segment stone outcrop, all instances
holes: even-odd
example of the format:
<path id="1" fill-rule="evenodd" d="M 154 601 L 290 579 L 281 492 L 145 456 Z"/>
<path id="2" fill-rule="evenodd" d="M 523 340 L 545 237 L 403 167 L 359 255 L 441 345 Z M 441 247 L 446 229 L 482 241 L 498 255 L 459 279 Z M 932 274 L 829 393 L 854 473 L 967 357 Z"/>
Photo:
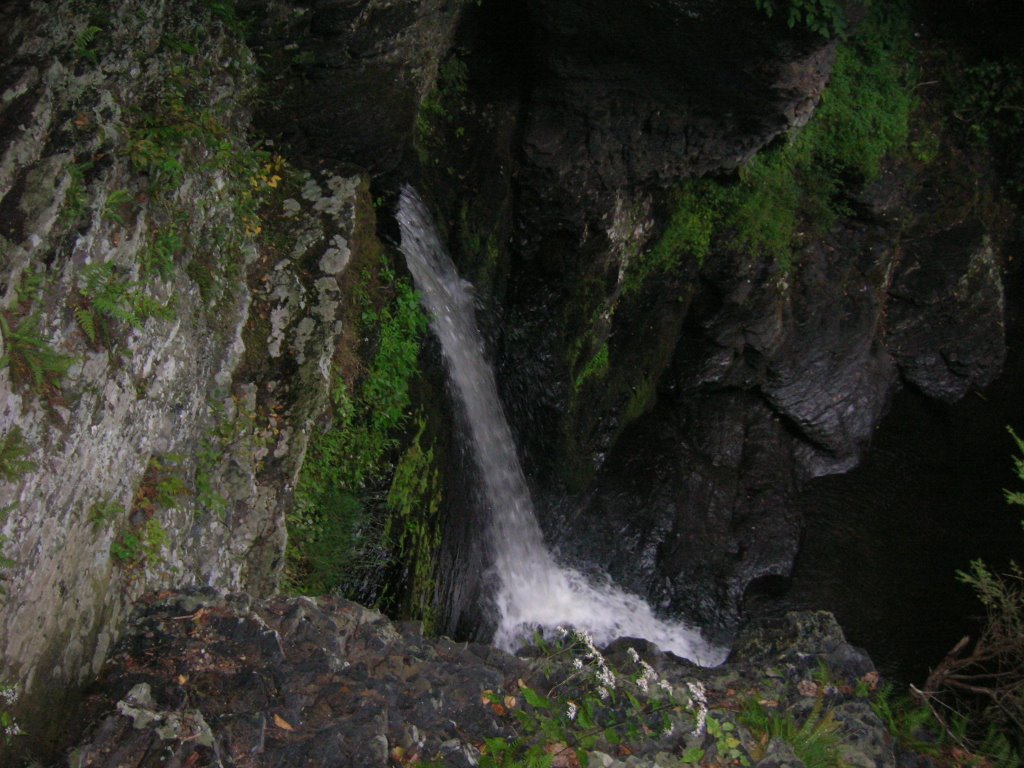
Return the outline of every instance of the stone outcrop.
<path id="1" fill-rule="evenodd" d="M 284 517 L 312 428 L 326 403 L 330 367 L 340 332 L 342 276 L 376 238 L 366 178 L 332 164 L 312 178 L 277 164 L 262 168 L 245 138 L 256 68 L 229 21 L 212 15 L 207 4 L 137 3 L 67 12 L 65 4 L 37 3 L 4 23 L 0 118 L 0 315 L 3 319 L 0 418 L 5 448 L 0 504 L 4 510 L 0 653 L 4 684 L 18 685 L 19 701 L 12 709 L 32 745 L 44 747 L 63 737 L 63 723 L 81 684 L 97 673 L 135 597 L 153 588 L 196 583 L 268 594 L 277 588 L 285 544 Z M 244 204 L 247 194 L 262 194 L 261 220 Z M 256 247 L 250 235 L 260 223 L 274 232 Z"/>
<path id="2" fill-rule="evenodd" d="M 291 156 L 304 156 L 315 162 L 326 158 L 358 165 L 374 175 L 392 174 L 402 165 L 408 169 L 419 105 L 435 84 L 439 61 L 451 47 L 463 0 L 390 0 L 307 2 L 250 2 L 239 3 L 240 11 L 251 10 L 251 43 L 265 68 L 264 79 L 273 96 L 259 112 L 256 119 L 265 135 L 285 140 Z"/>
<path id="3" fill-rule="evenodd" d="M 515 711 L 532 709 L 522 687 L 527 685 L 556 702 L 561 695 L 595 695 L 594 658 L 582 673 L 573 668 L 572 657 L 585 658 L 585 650 L 515 657 L 484 645 L 423 638 L 414 624 L 393 624 L 379 614 L 343 600 L 302 598 L 255 600 L 246 595 L 201 591 L 146 596 L 87 699 L 91 726 L 65 762 L 72 768 L 166 765 L 211 766 L 395 766 L 436 760 L 447 766 L 475 766 L 487 739 L 513 740 L 523 735 Z M 878 683 L 869 658 L 846 643 L 830 614 L 795 614 L 747 629 L 728 663 L 716 669 L 700 669 L 638 641 L 620 640 L 604 651 L 605 662 L 617 677 L 617 685 L 643 700 L 665 691 L 651 679 L 646 692 L 631 683 L 643 670 L 628 651 L 632 646 L 681 703 L 669 712 L 673 730 L 659 738 L 628 739 L 628 750 L 602 740 L 589 750 L 591 766 L 680 766 L 686 749 L 723 749 L 698 718 L 733 722 L 738 700 L 770 701 L 771 712 L 801 720 L 830 712 L 838 724 L 836 747 L 850 766 L 894 766 L 891 740 L 864 698 L 856 698 L 852 685 L 868 691 Z M 785 743 L 766 748 L 742 726 L 736 732 L 738 748 L 756 765 L 776 765 Z M 693 691 L 700 685 L 706 706 L 703 717 Z"/>

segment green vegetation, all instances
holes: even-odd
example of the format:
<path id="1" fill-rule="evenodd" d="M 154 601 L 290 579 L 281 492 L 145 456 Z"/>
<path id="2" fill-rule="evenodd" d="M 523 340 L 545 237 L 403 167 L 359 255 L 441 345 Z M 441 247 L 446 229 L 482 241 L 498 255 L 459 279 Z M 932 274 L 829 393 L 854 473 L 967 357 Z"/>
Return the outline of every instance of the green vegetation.
<path id="1" fill-rule="evenodd" d="M 788 27 L 792 29 L 801 26 L 826 38 L 845 35 L 846 21 L 843 5 L 837 0 L 754 0 L 756 8 L 770 18 L 774 17 L 777 12 L 785 12 Z"/>
<path id="2" fill-rule="evenodd" d="M 964 637 L 933 670 L 921 688 L 911 688 L 913 696 L 893 697 L 891 688 L 886 688 L 872 702 L 873 709 L 903 748 L 955 765 L 983 765 L 995 768 L 1019 768 L 1024 762 L 1024 577 L 1024 571 L 1017 562 L 1011 560 L 1005 573 L 997 573 L 981 560 L 974 560 L 968 571 L 957 572 L 958 579 L 973 588 L 985 612 L 985 621 L 976 639 Z M 1019 479 L 1024 480 L 1024 441 L 1010 429 L 1019 453 L 1014 458 L 1014 470 Z M 1005 491 L 1009 504 L 1024 506 L 1024 491 Z"/>
<path id="3" fill-rule="evenodd" d="M 96 41 L 102 30 L 99 26 L 89 25 L 85 27 L 76 35 L 73 46 L 75 55 L 79 58 L 93 64 L 97 64 L 99 60 L 98 54 L 94 47 Z"/>
<path id="4" fill-rule="evenodd" d="M 26 473 L 35 468 L 35 464 L 25 457 L 30 454 L 30 450 L 24 439 L 20 426 L 15 425 L 0 438 L 0 479 L 9 482 L 13 482 Z"/>
<path id="5" fill-rule="evenodd" d="M 737 180 L 694 179 L 682 185 L 673 196 L 668 223 L 660 239 L 634 262 L 623 290 L 636 291 L 651 274 L 675 270 L 685 260 L 695 260 L 700 266 L 714 249 L 736 250 L 773 260 L 784 274 L 793 268 L 796 253 L 809 236 L 823 233 L 847 208 L 848 194 L 879 175 L 883 158 L 901 150 L 906 143 L 911 105 L 907 70 L 909 27 L 906 13 L 889 6 L 872 6 L 870 16 L 859 26 L 855 35 L 839 47 L 832 78 L 815 115 L 804 129 L 785 138 L 781 145 L 764 151 L 740 169 Z"/>
<path id="6" fill-rule="evenodd" d="M 468 89 L 468 68 L 458 57 L 452 57 L 441 64 L 439 68 L 436 87 L 421 103 L 416 122 L 417 134 L 416 147 L 421 163 L 425 166 L 439 163 L 436 151 L 446 129 L 452 129 L 457 137 L 461 138 L 464 132 L 457 124 L 463 112 L 468 108 L 466 96 Z"/>
<path id="7" fill-rule="evenodd" d="M 758 741 L 760 752 L 756 751 L 750 756 L 756 761 L 764 757 L 763 752 L 771 739 L 779 739 L 789 744 L 797 758 L 808 768 L 842 768 L 846 765 L 842 758 L 838 733 L 840 726 L 831 710 L 823 710 L 823 698 L 819 696 L 811 710 L 800 724 L 791 713 L 780 713 L 771 711 L 756 701 L 750 700 L 745 702 L 739 718 L 741 723 L 749 729 Z"/>
<path id="8" fill-rule="evenodd" d="M 426 420 L 421 416 L 417 421 L 417 433 L 396 466 L 385 501 L 389 514 L 382 533 L 381 542 L 390 552 L 390 557 L 404 568 L 408 593 L 401 614 L 424 617 L 424 631 L 429 634 L 435 629 L 429 623 L 435 590 L 435 556 L 440 546 L 440 508 L 443 496 L 440 472 L 436 466 L 433 446 L 424 450 Z M 386 594 L 381 597 L 385 601 L 390 597 Z"/>
<path id="9" fill-rule="evenodd" d="M 141 328 L 149 317 L 169 319 L 174 315 L 170 304 L 158 301 L 147 294 L 143 284 L 130 281 L 121 269 L 111 262 L 89 264 L 82 269 L 79 291 L 80 299 L 74 310 L 74 316 L 82 331 L 92 344 L 102 340 L 109 346 L 112 339 L 112 323 L 120 323 L 131 328 Z"/>
<path id="10" fill-rule="evenodd" d="M 15 736 L 23 735 L 23 732 L 14 718 L 7 709 L 17 702 L 19 692 L 17 686 L 1 683 L 0 688 L 0 732 L 6 744 L 11 744 Z"/>
<path id="11" fill-rule="evenodd" d="M 8 365 L 14 386 L 29 389 L 37 393 L 55 392 L 73 362 L 72 358 L 55 351 L 41 334 L 39 315 L 32 315 L 21 318 L 17 325 L 9 314 L 0 312 L 0 334 L 3 340 L 4 354 L 0 359 L 0 367 Z"/>
<path id="12" fill-rule="evenodd" d="M 150 518 L 140 528 L 123 532 L 120 537 L 111 543 L 110 554 L 121 565 L 128 568 L 158 565 L 165 562 L 163 552 L 170 542 L 169 535 L 158 519 Z"/>
<path id="13" fill-rule="evenodd" d="M 609 368 L 609 349 L 606 341 L 590 359 L 575 378 L 573 383 L 574 387 L 574 391 L 578 393 L 585 382 L 591 379 L 601 380 L 607 375 Z"/>
<path id="14" fill-rule="evenodd" d="M 97 529 L 106 529 L 116 521 L 125 515 L 126 511 L 123 506 L 109 501 L 104 502 L 96 502 L 90 507 L 88 515 L 88 520 L 93 527 Z"/>
<path id="15" fill-rule="evenodd" d="M 163 553 L 171 541 L 169 535 L 157 516 L 159 510 L 176 508 L 189 493 L 189 489 L 183 477 L 182 458 L 173 454 L 151 457 L 132 502 L 131 519 L 140 521 L 120 533 L 110 545 L 110 555 L 123 567 L 129 570 L 165 563 Z M 92 507 L 89 520 L 95 525 L 108 524 L 117 518 L 123 510 L 115 504 L 103 504 Z"/>
<path id="16" fill-rule="evenodd" d="M 1024 143 L 1024 62 L 1012 60 L 983 60 L 970 66 L 963 66 L 962 62 L 954 62 L 947 71 L 947 79 L 953 92 L 954 115 L 958 123 L 965 127 L 971 139 L 991 151 L 1000 165 L 1007 191 L 1020 203 L 1024 198 L 1024 152 L 1020 151 Z"/>
<path id="17" fill-rule="evenodd" d="M 126 138 L 124 152 L 132 169 L 143 177 L 148 199 L 146 212 L 151 238 L 142 258 L 143 280 L 156 276 L 169 280 L 178 257 L 186 257 L 185 271 L 195 282 L 214 317 L 220 313 L 219 303 L 228 298 L 241 275 L 245 246 L 263 230 L 258 213 L 268 191 L 278 186 L 283 160 L 253 146 L 248 138 L 239 136 L 233 106 L 237 99 L 224 99 L 221 85 L 230 77 L 235 88 L 246 85 L 256 66 L 240 44 L 236 56 L 215 65 L 203 54 L 209 33 L 202 24 L 166 33 L 159 53 L 167 60 L 163 68 L 167 73 L 156 93 L 149 93 L 144 101 L 126 106 Z M 221 24 L 237 32 L 240 26 L 231 3 L 205 1 L 196 3 L 200 18 L 209 13 L 209 25 Z M 186 173 L 200 176 L 207 193 L 193 205 L 185 206 L 176 194 L 185 179 Z M 120 198 L 106 204 L 104 218 L 122 222 L 132 198 Z M 216 213 L 216 201 L 232 212 L 230 218 Z"/>
<path id="18" fill-rule="evenodd" d="M 509 740 L 498 737 L 485 739 L 479 763 L 482 768 L 528 768 L 588 764 L 588 752 L 599 749 L 630 754 L 629 745 L 672 731 L 684 719 L 702 729 L 707 713 L 702 686 L 692 685 L 686 699 L 678 700 L 671 685 L 659 678 L 658 673 L 631 648 L 628 653 L 635 670 L 628 674 L 613 670 L 585 633 L 565 633 L 565 643 L 549 647 L 539 636 L 535 642 L 549 662 L 567 658 L 572 660 L 574 671 L 544 693 L 520 681 L 518 696 L 486 690 L 482 694 L 496 716 L 513 719 L 517 736 Z M 710 734 L 712 726 L 709 716 L 706 721 Z"/>
<path id="19" fill-rule="evenodd" d="M 361 571 L 380 566 L 383 524 L 378 515 L 371 515 L 365 510 L 362 495 L 367 488 L 383 482 L 392 469 L 393 453 L 398 446 L 397 435 L 409 424 L 410 384 L 416 374 L 420 341 L 428 325 L 414 290 L 383 264 L 377 277 L 369 269 L 361 275 L 362 285 L 356 292 L 364 305 L 360 321 L 363 331 L 376 334 L 376 352 L 364 377 L 352 387 L 338 374 L 332 391 L 333 423 L 329 429 L 312 437 L 296 491 L 294 512 L 289 517 L 289 540 L 286 582 L 290 590 L 308 593 L 327 593 L 338 589 Z M 393 301 L 376 310 L 367 292 L 377 280 L 393 294 Z M 402 497 L 400 490 L 392 488 L 393 499 Z"/>

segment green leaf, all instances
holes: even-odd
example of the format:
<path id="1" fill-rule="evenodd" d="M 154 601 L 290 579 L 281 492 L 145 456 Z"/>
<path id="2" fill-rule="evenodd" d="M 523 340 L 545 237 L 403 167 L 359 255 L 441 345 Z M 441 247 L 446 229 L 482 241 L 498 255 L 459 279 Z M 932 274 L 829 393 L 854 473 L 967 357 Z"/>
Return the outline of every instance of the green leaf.
<path id="1" fill-rule="evenodd" d="M 694 746 L 687 749 L 683 754 L 681 759 L 684 763 L 691 764 L 697 764 L 701 762 L 705 755 L 705 750 L 699 747 Z"/>
<path id="2" fill-rule="evenodd" d="M 551 709 L 551 703 L 543 696 L 527 686 L 522 686 L 521 691 L 526 702 L 535 708 L 542 709 Z"/>

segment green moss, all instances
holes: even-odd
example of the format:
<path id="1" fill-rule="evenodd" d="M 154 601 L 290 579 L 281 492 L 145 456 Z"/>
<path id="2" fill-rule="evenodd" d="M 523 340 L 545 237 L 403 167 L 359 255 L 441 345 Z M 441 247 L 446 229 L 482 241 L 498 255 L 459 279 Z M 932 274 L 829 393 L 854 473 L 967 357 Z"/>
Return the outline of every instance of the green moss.
<path id="1" fill-rule="evenodd" d="M 457 123 L 462 112 L 467 109 L 468 69 L 464 62 L 455 56 L 440 64 L 435 88 L 422 101 L 416 120 L 416 148 L 421 164 L 426 165 L 439 162 L 436 155 L 447 129 L 451 128 L 462 138 Z"/>
<path id="2" fill-rule="evenodd" d="M 823 233 L 845 211 L 848 195 L 879 175 L 883 159 L 905 148 L 912 101 L 908 85 L 909 33 L 908 15 L 901 3 L 875 6 L 854 37 L 839 46 L 832 77 L 817 111 L 806 127 L 748 162 L 733 180 L 698 179 L 686 182 L 674 194 L 668 223 L 657 243 L 633 262 L 625 289 L 635 291 L 651 275 L 676 270 L 689 259 L 701 265 L 714 248 L 737 250 L 774 261 L 783 273 L 792 269 L 795 253 L 807 236 Z"/>
<path id="3" fill-rule="evenodd" d="M 443 488 L 440 473 L 436 466 L 433 446 L 424 450 L 426 419 L 420 416 L 416 435 L 396 467 L 385 502 L 391 514 L 385 526 L 384 537 L 394 561 L 402 564 L 405 578 L 405 598 L 399 612 L 407 616 L 426 619 L 430 617 L 435 590 L 436 558 L 440 548 L 440 509 L 443 498 Z"/>
<path id="4" fill-rule="evenodd" d="M 371 296 L 373 276 L 369 271 L 364 274 L 364 282 L 353 290 L 355 300 L 365 305 L 360 322 L 365 333 L 376 336 L 376 351 L 365 377 L 352 387 L 338 374 L 332 390 L 333 423 L 329 429 L 312 437 L 296 490 L 294 509 L 288 520 L 289 542 L 287 554 L 286 585 L 291 591 L 305 593 L 331 592 L 344 586 L 346 579 L 382 548 L 383 522 L 379 517 L 364 514 L 362 495 L 367 488 L 375 487 L 391 474 L 399 436 L 408 424 L 412 381 L 418 372 L 418 352 L 427 323 L 414 290 L 383 264 L 378 277 L 393 294 L 392 301 L 375 310 Z"/>
<path id="5" fill-rule="evenodd" d="M 592 379 L 598 380 L 602 379 L 607 375 L 609 368 L 609 349 L 607 343 L 603 343 L 596 353 L 592 356 L 588 362 L 574 379 L 574 390 L 577 394 L 585 382 Z"/>

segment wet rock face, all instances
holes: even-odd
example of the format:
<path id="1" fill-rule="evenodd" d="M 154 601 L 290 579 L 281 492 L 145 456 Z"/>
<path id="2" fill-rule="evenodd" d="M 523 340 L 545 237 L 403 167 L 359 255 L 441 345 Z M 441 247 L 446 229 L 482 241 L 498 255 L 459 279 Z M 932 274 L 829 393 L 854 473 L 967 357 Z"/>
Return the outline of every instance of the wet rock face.
<path id="1" fill-rule="evenodd" d="M 586 215 L 605 214 L 616 191 L 671 184 L 681 178 L 736 167 L 784 131 L 807 121 L 828 78 L 835 49 L 812 36 L 779 36 L 749 1 L 705 2 L 698 0 L 619 2 L 615 0 L 579 0 L 572 2 L 533 0 L 528 5 L 533 28 L 534 86 L 527 100 L 522 142 L 524 162 L 524 214 L 532 227 L 539 220 L 584 223 Z"/>
<path id="2" fill-rule="evenodd" d="M 574 691 L 594 695 L 591 670 L 577 671 L 569 652 L 520 658 L 483 646 L 422 637 L 414 625 L 394 625 L 377 613 L 344 600 L 296 598 L 253 599 L 247 595 L 200 591 L 146 596 L 89 696 L 89 732 L 66 757 L 69 768 L 112 768 L 123 765 L 244 766 L 394 766 L 434 760 L 454 768 L 477 765 L 485 738 L 525 738 L 514 711 L 528 707 L 521 688 L 523 683 L 552 698 Z M 670 713 L 674 730 L 664 736 L 630 740 L 630 758 L 602 740 L 590 752 L 590 763 L 611 768 L 674 766 L 688 747 L 713 749 L 716 741 L 699 724 L 694 691 L 700 690 L 712 716 L 720 720 L 734 718 L 738 696 L 774 701 L 779 708 L 801 718 L 823 703 L 836 713 L 838 744 L 849 764 L 893 766 L 891 741 L 868 705 L 852 695 L 853 682 L 872 679 L 873 668 L 867 656 L 847 644 L 831 615 L 805 613 L 750 627 L 742 636 L 731 659 L 716 669 L 700 669 L 640 641 L 622 639 L 603 650 L 605 662 L 617 677 L 616 685 L 643 699 L 651 694 L 632 685 L 641 657 L 681 704 Z M 739 729 L 742 751 L 758 755 L 755 737 Z M 827 669 L 831 688 L 815 682 Z"/>
<path id="3" fill-rule="evenodd" d="M 586 494 L 549 494 L 546 525 L 562 552 L 580 564 L 595 564 L 666 609 L 679 611 L 719 628 L 736 627 L 747 588 L 761 579 L 787 576 L 797 551 L 801 521 L 791 508 L 790 496 L 805 480 L 853 468 L 901 381 L 946 401 L 994 381 L 1005 356 L 1002 276 L 973 194 L 950 193 L 923 206 L 910 179 L 896 174 L 865 193 L 862 215 L 840 223 L 830 236 L 805 248 L 792 272 L 781 275 L 742 253 L 721 253 L 707 261 L 684 305 L 685 316 L 676 333 L 671 364 L 658 376 L 656 403 L 616 438 Z M 613 358 L 620 333 L 624 345 L 639 343 L 636 329 L 617 316 L 609 337 Z"/>
<path id="4" fill-rule="evenodd" d="M 436 79 L 438 61 L 450 47 L 462 4 L 461 0 L 329 0 L 325 2 L 242 2 L 239 9 L 252 17 L 251 45 L 267 66 L 266 79 L 275 96 L 255 117 L 264 133 L 281 138 L 289 145 L 291 154 L 318 160 L 327 158 L 356 164 L 376 175 L 393 173 L 410 153 L 418 107 Z"/>

